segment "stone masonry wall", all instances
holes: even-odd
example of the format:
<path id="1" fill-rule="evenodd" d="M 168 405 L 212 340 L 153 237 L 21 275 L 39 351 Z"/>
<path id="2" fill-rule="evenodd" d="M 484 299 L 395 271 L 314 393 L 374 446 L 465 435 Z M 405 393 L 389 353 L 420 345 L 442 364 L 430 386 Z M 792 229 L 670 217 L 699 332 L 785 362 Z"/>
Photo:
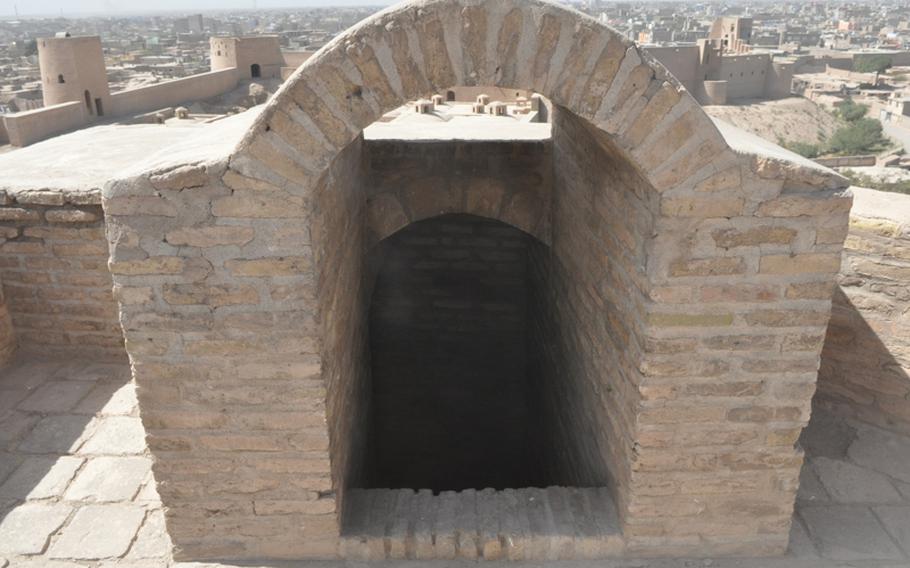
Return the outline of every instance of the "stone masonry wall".
<path id="1" fill-rule="evenodd" d="M 817 403 L 838 413 L 910 434 L 910 286 L 910 223 L 907 216 L 910 211 L 910 196 L 858 188 L 845 247 L 845 252 L 835 294 L 831 321 L 828 328 L 819 376 Z"/>
<path id="2" fill-rule="evenodd" d="M 447 213 L 463 212 L 500 220 L 524 231 L 544 242 L 549 242 L 550 228 L 549 208 L 553 167 L 551 145 L 547 142 L 516 142 L 504 141 L 482 142 L 459 141 L 423 142 L 391 141 L 367 141 L 365 158 L 368 170 L 368 217 L 371 229 L 370 242 L 374 243 L 415 221 Z"/>
<path id="3" fill-rule="evenodd" d="M 3 194 L 0 210 L 0 230 L 3 234 L 0 246 L 0 276 L 14 332 L 21 350 L 53 354 L 78 354 L 92 357 L 124 359 L 125 355 L 122 332 L 117 318 L 118 310 L 112 291 L 112 279 L 107 267 L 108 249 L 99 195 L 42 191 Z"/>
<path id="4" fill-rule="evenodd" d="M 11 360 L 16 351 L 17 343 L 13 328 L 8 306 L 2 290 L 2 286 L 0 286 L 0 366 L 4 365 Z"/>
<path id="5" fill-rule="evenodd" d="M 657 63 L 598 22 L 552 3 L 524 0 L 423 0 L 387 10 L 341 35 L 288 79 L 231 156 L 204 164 L 176 163 L 105 187 L 114 279 L 121 297 L 121 316 L 172 535 L 182 557 L 335 557 L 338 552 L 337 500 L 345 486 L 331 475 L 352 470 L 339 446 L 334 390 L 351 376 L 331 363 L 339 337 L 358 337 L 343 320 L 362 294 L 334 292 L 331 284 L 359 285 L 353 252 L 331 264 L 320 250 L 351 250 L 361 238 L 355 228 L 360 215 L 346 197 L 355 166 L 338 171 L 340 158 L 366 127 L 400 104 L 458 84 L 506 86 L 537 91 L 588 124 L 602 148 L 609 148 L 659 196 L 652 227 L 635 271 L 643 271 L 639 356 L 632 374 L 624 448 L 629 479 L 616 483 L 624 536 L 631 554 L 777 554 L 785 550 L 802 454 L 793 445 L 806 422 L 850 205 L 846 180 L 740 132 L 723 132 Z M 413 195 L 409 204 L 391 201 L 387 212 L 405 226 L 409 211 L 432 216 L 452 209 L 442 194 L 432 200 Z M 282 297 L 278 289 L 313 290 L 317 301 L 296 295 Z M 596 149 L 589 148 L 572 168 L 587 168 Z M 367 205 L 366 223 L 379 218 Z M 605 326 L 612 312 L 600 311 Z"/>
<path id="6" fill-rule="evenodd" d="M 637 357 L 640 352 L 644 270 L 644 241 L 651 232 L 652 208 L 656 207 L 656 194 L 608 143 L 604 147 L 583 120 L 559 107 L 554 114 L 554 153 L 555 173 L 552 217 L 553 247 L 534 247 L 534 301 L 532 367 L 542 403 L 540 441 L 558 458 L 549 460 L 551 483 L 580 486 L 610 485 L 622 508 L 628 487 L 635 412 L 639 401 Z"/>
<path id="7" fill-rule="evenodd" d="M 321 335 L 322 371 L 326 392 L 326 408 L 332 472 L 332 489 L 339 505 L 339 523 L 343 512 L 345 491 L 350 487 L 362 487 L 365 477 L 364 473 L 371 390 L 368 326 L 369 302 L 375 275 L 365 259 L 367 231 L 363 193 L 364 163 L 362 157 L 362 140 L 358 139 L 339 155 L 316 190 L 313 201 L 312 244 L 317 277 L 315 298 Z"/>
<path id="8" fill-rule="evenodd" d="M 104 205 L 112 247 L 110 269 L 117 285 L 121 321 L 131 359 L 148 444 L 156 459 L 153 466 L 162 500 L 167 504 L 166 521 L 178 558 L 334 556 L 337 547 L 338 523 L 329 456 L 326 384 L 321 375 L 320 345 L 325 341 L 315 302 L 317 287 L 309 222 L 314 195 L 288 186 L 277 173 L 251 178 L 240 161 L 230 169 L 225 161 L 175 167 L 167 165 L 139 177 L 115 181 L 106 188 Z"/>

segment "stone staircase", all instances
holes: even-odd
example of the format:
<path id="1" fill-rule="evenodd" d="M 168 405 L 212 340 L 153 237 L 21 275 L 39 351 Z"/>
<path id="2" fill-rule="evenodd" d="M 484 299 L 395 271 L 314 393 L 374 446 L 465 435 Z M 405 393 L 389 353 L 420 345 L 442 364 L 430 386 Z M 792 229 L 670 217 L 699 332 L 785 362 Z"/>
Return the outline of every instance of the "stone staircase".
<path id="1" fill-rule="evenodd" d="M 621 556 L 624 547 L 615 508 L 608 490 L 604 487 L 586 488 L 549 487 L 496 490 L 445 491 L 435 496 L 430 490 L 394 489 L 354 489 L 347 493 L 347 512 L 342 537 L 341 554 L 352 560 L 411 559 L 564 560 Z"/>

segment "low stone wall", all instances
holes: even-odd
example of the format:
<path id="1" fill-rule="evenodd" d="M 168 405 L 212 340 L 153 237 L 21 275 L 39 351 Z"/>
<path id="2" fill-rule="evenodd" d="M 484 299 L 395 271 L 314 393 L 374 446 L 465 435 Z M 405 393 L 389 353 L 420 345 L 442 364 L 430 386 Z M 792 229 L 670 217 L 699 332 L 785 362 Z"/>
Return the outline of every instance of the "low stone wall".
<path id="1" fill-rule="evenodd" d="M 876 155 L 856 155 L 854 156 L 845 156 L 825 158 L 817 158 L 813 161 L 824 166 L 833 168 L 844 167 L 863 167 L 876 165 Z"/>
<path id="2" fill-rule="evenodd" d="M 60 354 L 71 354 L 99 358 L 122 358 L 125 354 L 117 307 L 112 292 L 112 280 L 107 268 L 108 246 L 105 238 L 103 214 L 98 193 L 65 193 L 45 191 L 32 191 L 13 194 L 0 193 L 0 278 L 14 333 L 20 350 Z M 3 308 L 0 306 L 0 356 L 4 351 Z"/>
<path id="3" fill-rule="evenodd" d="M 16 338 L 13 329 L 8 307 L 5 296 L 2 290 L 2 286 L 0 286 L 0 366 L 9 362 L 15 352 L 16 346 Z"/>
<path id="4" fill-rule="evenodd" d="M 238 81 L 238 71 L 234 68 L 228 68 L 152 85 L 118 92 L 111 95 L 111 107 L 109 112 L 110 116 L 120 116 L 151 111 L 162 107 L 178 105 L 185 102 L 209 98 L 223 94 L 235 88 Z"/>
<path id="5" fill-rule="evenodd" d="M 84 105 L 80 102 L 69 102 L 38 109 L 4 116 L 3 120 L 9 141 L 13 146 L 25 146 L 47 138 L 51 136 L 73 130 L 87 123 L 87 118 Z"/>
<path id="6" fill-rule="evenodd" d="M 832 315 L 827 334 L 818 381 L 817 403 L 838 413 L 902 432 L 910 432 L 910 285 L 910 196 L 857 188 L 838 287 L 835 292 Z"/>

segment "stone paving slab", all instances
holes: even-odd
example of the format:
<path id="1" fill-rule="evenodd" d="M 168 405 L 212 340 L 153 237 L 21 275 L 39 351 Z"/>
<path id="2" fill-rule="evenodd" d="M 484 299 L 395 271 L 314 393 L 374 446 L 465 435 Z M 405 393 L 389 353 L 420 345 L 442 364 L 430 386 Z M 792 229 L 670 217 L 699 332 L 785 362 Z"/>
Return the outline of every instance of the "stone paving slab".
<path id="1" fill-rule="evenodd" d="M 228 568 L 232 565 L 204 563 L 170 563 L 170 544 L 135 401 L 135 389 L 128 379 L 128 365 L 96 364 L 84 361 L 22 362 L 0 371 L 0 400 L 17 400 L 7 412 L 0 412 L 0 568 L 165 568 Z M 521 563 L 502 561 L 484 561 L 485 566 L 608 568 L 910 568 L 910 468 L 910 438 L 856 423 L 840 421 L 817 411 L 812 416 L 819 423 L 800 439 L 809 459 L 803 471 L 789 555 L 777 558 L 727 559 L 629 559 Z M 50 403 L 42 413 L 34 402 L 55 388 L 65 397 L 76 391 L 58 386 L 63 381 L 90 385 L 76 405 Z M 262 567 L 352 568 L 361 564 L 329 560 L 325 562 L 267 562 Z M 389 560 L 382 567 L 449 566 L 476 566 L 471 560 L 424 563 Z M 491 556 L 496 555 L 492 540 L 479 539 Z M 413 530 L 423 525 L 418 517 Z"/>
<path id="2" fill-rule="evenodd" d="M 84 459 L 71 456 L 49 457 L 28 456 L 0 487 L 0 499 L 39 500 L 60 497 L 83 463 Z"/>
<path id="3" fill-rule="evenodd" d="M 126 502 L 132 500 L 139 491 L 141 485 L 151 468 L 151 460 L 144 457 L 99 457 L 89 461 L 66 492 L 65 499 L 76 501 L 81 500 L 99 502 Z"/>
<path id="4" fill-rule="evenodd" d="M 845 461 L 835 460 L 823 457 L 810 459 L 812 469 L 818 476 L 822 485 L 833 501 L 840 503 L 893 503 L 901 500 L 901 496 L 890 481 L 887 476 L 863 467 Z"/>
<path id="5" fill-rule="evenodd" d="M 17 507 L 4 516 L 0 523 L 0 555 L 19 555 L 38 554 L 43 552 L 51 535 L 62 526 L 72 512 L 72 506 L 62 504 L 25 503 Z"/>
<path id="6" fill-rule="evenodd" d="M 135 537 L 146 513 L 143 508 L 130 504 L 108 504 L 106 505 L 89 505 L 79 508 L 70 522 L 63 529 L 60 535 L 50 547 L 49 554 L 50 558 L 67 559 L 95 559 L 116 558 L 124 555 Z"/>
<path id="7" fill-rule="evenodd" d="M 873 507 L 873 511 L 883 525 L 885 529 L 906 555 L 910 556 L 910 507 L 899 505 Z"/>
<path id="8" fill-rule="evenodd" d="M 86 417 L 77 415 L 50 415 L 40 420 L 19 445 L 17 449 L 25 453 L 52 454 L 65 454 L 73 452 L 82 444 L 86 433 L 91 427 Z"/>
<path id="9" fill-rule="evenodd" d="M 44 384 L 33 392 L 22 402 L 18 406 L 19 410 L 46 413 L 62 413 L 72 410 L 79 402 L 94 387 L 93 383 L 84 381 L 51 381 Z"/>
<path id="10" fill-rule="evenodd" d="M 147 450 L 144 429 L 138 417 L 113 416 L 100 419 L 94 433 L 79 450 L 78 454 L 111 455 L 142 454 Z"/>
<path id="11" fill-rule="evenodd" d="M 905 558 L 869 508 L 855 505 L 835 505 L 833 506 L 811 506 L 802 508 L 799 513 L 807 525 L 810 537 L 818 544 L 821 556 L 833 560 L 899 560 Z"/>
<path id="12" fill-rule="evenodd" d="M 868 426 L 859 429 L 857 438 L 851 445 L 848 451 L 848 456 L 854 463 L 885 474 L 906 483 L 910 483 L 910 438 L 897 436 L 882 430 Z"/>

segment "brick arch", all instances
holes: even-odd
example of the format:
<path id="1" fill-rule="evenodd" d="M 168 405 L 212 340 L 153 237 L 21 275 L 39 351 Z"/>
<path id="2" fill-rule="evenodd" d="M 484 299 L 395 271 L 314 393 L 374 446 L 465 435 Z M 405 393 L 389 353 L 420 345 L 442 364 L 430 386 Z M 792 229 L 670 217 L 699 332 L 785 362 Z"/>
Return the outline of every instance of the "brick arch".
<path id="1" fill-rule="evenodd" d="M 571 395 L 590 405 L 566 405 L 565 418 L 590 421 L 566 427 L 591 444 L 565 450 L 571 485 L 612 487 L 628 554 L 774 554 L 785 549 L 802 456 L 793 446 L 806 421 L 850 204 L 843 179 L 791 160 L 763 141 L 732 132 L 729 145 L 691 97 L 636 47 L 585 16 L 546 2 L 531 0 L 421 0 L 384 11 L 340 36 L 294 73 L 233 151 L 211 142 L 180 148 L 105 186 L 104 202 L 114 287 L 169 529 L 180 558 L 336 558 L 341 552 L 341 517 L 348 489 L 356 486 L 369 368 L 364 368 L 365 312 L 370 266 L 363 260 L 369 244 L 370 177 L 365 169 L 362 129 L 396 105 L 455 85 L 489 84 L 538 91 L 555 104 L 552 196 L 525 210 L 548 214 L 552 252 L 541 272 L 553 279 L 541 308 L 572 313 L 561 333 L 549 333 L 575 361 L 559 379 L 581 377 Z"/>
<path id="2" fill-rule="evenodd" d="M 335 39 L 307 61 L 287 80 L 241 143 L 237 154 L 254 159 L 274 161 L 276 152 L 286 164 L 285 177 L 292 183 L 312 187 L 338 153 L 385 113 L 410 100 L 441 92 L 454 85 L 491 85 L 539 92 L 604 132 L 634 166 L 659 192 L 675 187 L 722 156 L 728 145 L 699 105 L 659 63 L 611 29 L 578 12 L 541 0 L 416 0 L 404 2 L 363 21 Z"/>

